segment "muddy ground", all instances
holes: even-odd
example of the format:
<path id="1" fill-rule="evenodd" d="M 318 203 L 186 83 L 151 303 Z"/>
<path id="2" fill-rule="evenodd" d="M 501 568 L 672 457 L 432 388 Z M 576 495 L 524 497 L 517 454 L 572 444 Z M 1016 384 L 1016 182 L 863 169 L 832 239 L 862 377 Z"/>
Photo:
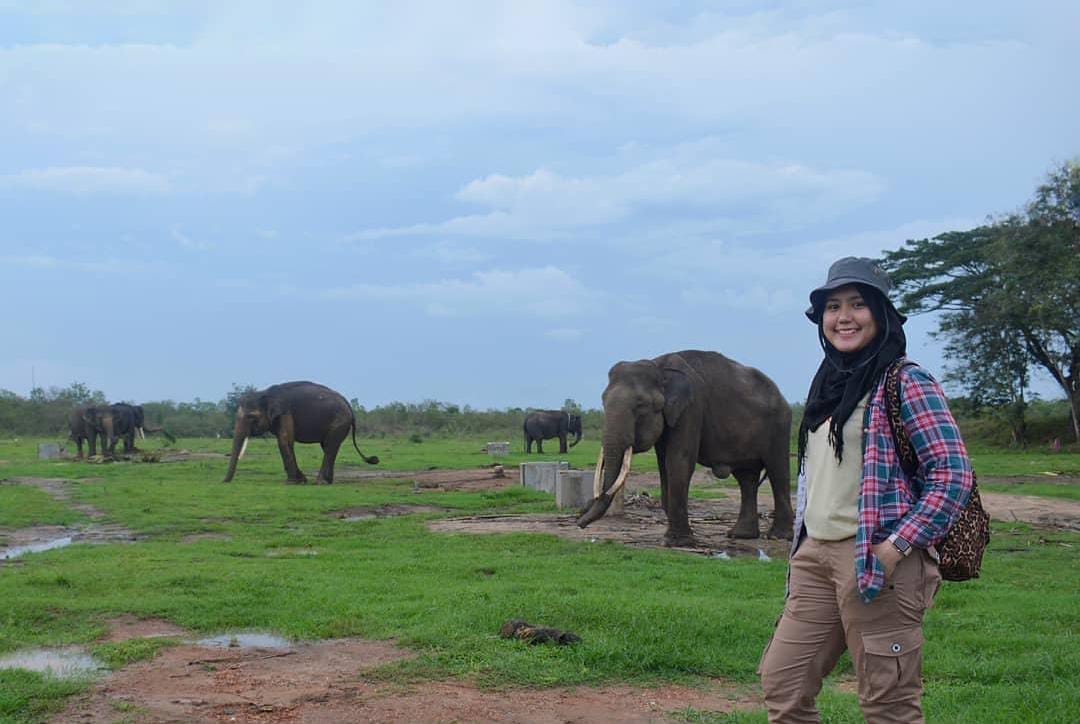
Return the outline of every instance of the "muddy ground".
<path id="1" fill-rule="evenodd" d="M 700 711 L 729 711 L 736 707 L 756 704 L 736 687 L 717 684 L 699 690 L 678 686 L 643 688 L 623 686 L 487 691 L 461 681 L 395 682 L 367 675 L 372 668 L 413 655 L 390 641 L 341 639 L 294 643 L 282 648 L 232 648 L 183 644 L 165 649 L 152 660 L 132 665 L 107 677 L 90 694 L 75 698 L 54 722 L 307 722 L 311 723 L 368 722 L 666 722 L 672 712 L 692 706 Z M 166 636 L 185 639 L 186 633 L 166 621 L 140 621 L 127 617 L 113 621 L 105 640 L 116 641 L 136 637 Z"/>
<path id="2" fill-rule="evenodd" d="M 75 698 L 53 721 L 208 722 L 656 722 L 676 720 L 679 711 L 691 707 L 699 711 L 718 712 L 761 705 L 752 689 L 717 680 L 702 689 L 673 686 L 646 688 L 622 686 L 487 691 L 464 681 L 393 682 L 369 675 L 370 669 L 413 655 L 390 641 L 342 640 L 291 643 L 285 648 L 212 647 L 193 643 L 194 637 L 168 622 L 125 617 L 112 621 L 105 641 L 164 635 L 187 642 L 165 649 L 154 658 L 108 675 L 88 694 Z M 624 516 L 607 516 L 583 531 L 575 526 L 573 513 L 436 518 L 427 522 L 431 531 L 474 534 L 531 531 L 590 541 L 610 540 L 633 546 L 660 547 L 666 521 L 658 501 L 641 492 L 658 486 L 656 474 L 631 474 Z M 699 543 L 686 554 L 784 558 L 789 542 L 763 539 L 736 542 L 725 535 L 736 519 L 739 502 L 737 488 L 719 486 L 706 471 L 697 472 L 693 486 L 725 497 L 690 501 L 691 523 Z M 353 485 L 375 478 L 412 479 L 418 492 L 442 490 L 488 490 L 517 485 L 517 469 L 507 468 L 500 478 L 490 469 L 413 472 L 342 470 L 335 483 Z M 1080 530 L 1080 501 L 983 493 L 984 503 L 995 519 L 1027 521 L 1042 527 Z M 332 514 L 346 520 L 440 511 L 423 503 L 337 510 Z M 89 542 L 136 539 L 129 531 L 102 524 L 102 512 L 83 506 L 92 523 L 75 532 Z M 71 505 L 69 481 L 18 477 L 1 483 L 34 485 Z M 0 546 L 21 545 L 58 534 L 57 530 L 28 529 L 15 531 L 0 529 Z M 771 493 L 766 487 L 759 498 L 762 531 L 767 529 L 772 508 Z M 1055 479 L 1055 483 L 1078 484 L 1080 479 Z M 19 560 L 0 562 L 0 566 L 18 564 Z"/>

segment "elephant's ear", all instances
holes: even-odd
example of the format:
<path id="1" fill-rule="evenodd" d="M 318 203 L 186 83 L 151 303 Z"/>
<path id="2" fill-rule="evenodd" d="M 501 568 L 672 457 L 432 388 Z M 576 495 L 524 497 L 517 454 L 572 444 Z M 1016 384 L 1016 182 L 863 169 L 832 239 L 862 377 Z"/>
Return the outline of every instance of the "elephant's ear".
<path id="1" fill-rule="evenodd" d="M 663 413 L 667 427 L 674 427 L 682 413 L 686 410 L 693 398 L 693 392 L 688 376 L 680 370 L 665 368 L 663 372 L 663 390 L 665 402 Z"/>
<path id="2" fill-rule="evenodd" d="M 268 417 L 271 422 L 282 416 L 285 412 L 285 408 L 281 399 L 275 396 L 268 396 L 266 407 Z"/>

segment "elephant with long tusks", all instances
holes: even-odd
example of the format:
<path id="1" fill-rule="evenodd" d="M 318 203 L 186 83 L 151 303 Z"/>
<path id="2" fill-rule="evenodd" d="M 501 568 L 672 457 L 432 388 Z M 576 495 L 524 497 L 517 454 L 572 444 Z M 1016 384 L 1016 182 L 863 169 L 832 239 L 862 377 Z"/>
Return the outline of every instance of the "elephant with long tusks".
<path id="1" fill-rule="evenodd" d="M 576 521 L 583 528 L 603 516 L 629 474 L 632 455 L 655 448 L 661 478 L 661 501 L 669 521 L 664 544 L 671 546 L 691 546 L 694 542 L 687 509 L 690 480 L 697 463 L 712 469 L 720 478 L 733 473 L 739 483 L 741 496 L 739 517 L 729 535 L 741 538 L 759 537 L 757 491 L 766 473 L 773 489 L 774 517 L 768 536 L 791 538 L 794 516 L 790 498 L 789 458 L 791 409 L 773 381 L 760 371 L 738 363 L 716 352 L 690 350 L 662 355 L 650 360 L 616 363 L 609 372 L 609 381 L 603 395 L 605 418 L 601 452 L 594 475 L 594 499 Z"/>

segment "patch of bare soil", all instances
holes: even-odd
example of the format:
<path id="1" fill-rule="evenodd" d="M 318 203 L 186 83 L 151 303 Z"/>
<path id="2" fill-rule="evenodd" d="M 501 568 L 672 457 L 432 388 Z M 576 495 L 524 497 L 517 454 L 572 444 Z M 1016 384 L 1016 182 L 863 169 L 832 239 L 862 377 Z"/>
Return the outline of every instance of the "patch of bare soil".
<path id="1" fill-rule="evenodd" d="M 494 490 L 519 485 L 519 472 L 515 466 L 505 466 L 500 476 L 495 467 L 460 470 L 438 470 L 404 471 L 382 470 L 377 471 L 361 470 L 343 470 L 335 472 L 335 482 L 356 482 L 375 479 L 387 479 L 410 480 L 414 481 L 414 488 L 419 491 L 467 491 Z"/>
<path id="2" fill-rule="evenodd" d="M 160 637 L 185 638 L 189 636 L 189 632 L 185 629 L 163 619 L 142 619 L 126 613 L 109 621 L 108 631 L 100 640 L 104 642 L 120 642 L 138 638 L 156 638 Z"/>
<path id="3" fill-rule="evenodd" d="M 630 474 L 626 486 L 628 495 L 623 516 L 609 514 L 584 529 L 577 528 L 575 514 L 571 512 L 556 514 L 475 516 L 428 521 L 429 529 L 439 532 L 491 533 L 532 532 L 547 533 L 571 539 L 598 542 L 608 540 L 638 547 L 661 547 L 666 526 L 666 517 L 657 499 L 642 495 L 643 490 L 659 487 L 658 474 L 638 472 Z M 727 533 L 737 521 L 740 496 L 738 488 L 726 487 L 721 489 L 727 497 L 714 500 L 690 499 L 689 504 L 690 523 L 698 545 L 693 547 L 676 549 L 702 554 L 753 555 L 786 558 L 790 542 L 763 538 L 744 540 L 729 539 Z M 996 520 L 1017 520 L 1045 526 L 1080 530 L 1080 502 L 1064 499 L 982 492 L 983 503 Z M 770 528 L 773 503 L 771 489 L 767 482 L 758 490 L 759 526 L 763 534 Z M 692 489 L 703 489 L 716 481 L 706 470 L 699 469 L 692 480 Z M 987 478 L 985 482 L 1037 482 L 1033 477 L 1003 479 Z M 446 477 L 445 484 L 453 484 L 452 478 Z M 1080 479 L 1069 479 L 1079 485 Z M 452 471 L 442 471 L 448 477 Z"/>
<path id="4" fill-rule="evenodd" d="M 1080 502 L 1067 499 L 985 492 L 980 489 L 980 496 L 984 506 L 993 519 L 1004 521 L 1021 521 L 1043 526 L 1068 529 L 1076 531 L 1080 529 Z"/>
<path id="5" fill-rule="evenodd" d="M 610 541 L 638 547 L 662 547 L 667 521 L 659 499 L 650 497 L 644 490 L 659 487 L 659 476 L 655 473 L 632 472 L 626 482 L 627 496 L 623 515 L 608 514 L 583 530 L 576 525 L 577 513 L 572 511 L 554 514 L 486 515 L 428 521 L 428 528 L 437 532 L 492 533 L 529 532 L 548 533 L 562 537 L 593 542 Z M 727 534 L 737 521 L 739 506 L 738 488 L 714 488 L 726 496 L 713 500 L 691 499 L 688 504 L 690 520 L 697 546 L 675 549 L 702 554 L 750 555 L 755 557 L 786 558 L 790 541 L 763 538 L 743 540 L 729 538 Z M 763 534 L 771 527 L 772 497 L 771 488 L 766 484 L 759 491 L 760 528 Z M 691 487 L 703 487 L 716 480 L 704 469 L 696 471 Z"/>
<path id="6" fill-rule="evenodd" d="M 437 513 L 444 512 L 448 509 L 426 505 L 397 504 L 386 504 L 378 506 L 358 506 L 330 512 L 331 517 L 352 521 L 368 520 L 386 517 L 390 517 L 420 513 Z"/>
<path id="7" fill-rule="evenodd" d="M 301 722 L 320 723 L 355 722 L 671 722 L 671 713 L 691 706 L 701 711 L 731 711 L 739 702 L 734 689 L 718 683 L 708 690 L 675 686 L 642 689 L 623 685 L 595 688 L 517 689 L 487 692 L 467 683 L 442 681 L 405 684 L 364 679 L 366 670 L 412 655 L 390 642 L 345 639 L 295 645 L 287 650 L 248 648 L 213 648 L 187 644 L 162 650 L 152 661 L 137 663 L 111 675 L 89 693 L 76 698 L 53 721 L 114 721 L 121 717 L 132 722 Z M 136 623 L 119 623 L 118 632 Z M 144 622 L 153 631 L 158 624 Z"/>

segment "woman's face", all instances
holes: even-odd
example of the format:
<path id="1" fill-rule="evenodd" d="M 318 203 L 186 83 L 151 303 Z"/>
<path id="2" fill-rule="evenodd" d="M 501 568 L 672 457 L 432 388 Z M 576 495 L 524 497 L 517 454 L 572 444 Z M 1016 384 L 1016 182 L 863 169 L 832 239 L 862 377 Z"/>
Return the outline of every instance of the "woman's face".
<path id="1" fill-rule="evenodd" d="M 822 327 L 826 340 L 841 353 L 852 353 L 861 350 L 875 339 L 879 331 L 879 327 L 869 307 L 858 288 L 852 284 L 831 291 L 825 300 L 822 318 Z"/>

